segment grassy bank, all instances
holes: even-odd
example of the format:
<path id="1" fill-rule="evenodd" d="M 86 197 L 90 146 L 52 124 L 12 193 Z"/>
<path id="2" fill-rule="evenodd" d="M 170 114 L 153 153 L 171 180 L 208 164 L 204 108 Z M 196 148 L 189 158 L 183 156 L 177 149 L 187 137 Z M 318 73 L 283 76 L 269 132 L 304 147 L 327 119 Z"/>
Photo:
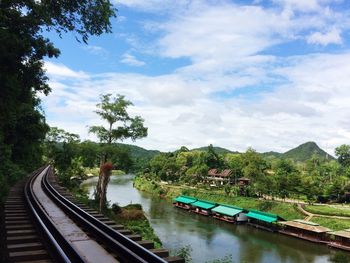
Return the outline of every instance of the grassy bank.
<path id="1" fill-rule="evenodd" d="M 303 219 L 305 216 L 299 212 L 294 204 L 271 201 L 260 200 L 255 198 L 232 196 L 227 195 L 223 190 L 217 189 L 210 189 L 196 188 L 185 186 L 181 186 L 161 184 L 147 180 L 141 177 L 135 177 L 134 184 L 136 188 L 142 191 L 164 196 L 168 198 L 173 198 L 181 194 L 198 197 L 197 198 L 220 203 L 224 203 L 237 206 L 248 209 L 255 209 L 279 215 L 287 220 L 299 219 Z M 333 230 L 340 230 L 350 228 L 350 220 L 327 218 L 317 217 L 313 217 L 312 221 Z M 349 216 L 348 209 L 345 206 L 343 210 L 329 206 L 307 206 L 307 210 L 313 213 L 330 215 Z"/>
<path id="2" fill-rule="evenodd" d="M 338 219 L 319 217 L 314 217 L 313 216 L 312 221 L 321 225 L 329 228 L 336 231 L 338 230 L 349 229 L 350 227 L 350 220 L 342 219 Z"/>
<path id="3" fill-rule="evenodd" d="M 117 222 L 124 225 L 128 229 L 133 232 L 142 236 L 142 239 L 149 240 L 153 241 L 155 244 L 155 248 L 160 248 L 162 244 L 160 240 L 156 235 L 148 220 L 145 216 L 141 204 L 131 204 L 124 207 L 119 207 L 118 205 L 114 204 L 111 209 L 112 215 L 111 217 Z"/>
<path id="4" fill-rule="evenodd" d="M 183 194 L 197 197 L 197 198 L 215 202 L 224 203 L 237 206 L 248 209 L 255 209 L 279 215 L 287 220 L 296 219 L 301 219 L 305 217 L 296 209 L 295 205 L 287 203 L 260 200 L 255 198 L 243 197 L 228 195 L 223 190 L 217 189 L 210 189 L 196 188 L 185 186 L 161 185 L 153 181 L 149 181 L 141 177 L 135 177 L 134 184 L 136 188 L 142 191 L 164 196 L 168 198 L 173 198 L 179 195 Z"/>
<path id="5" fill-rule="evenodd" d="M 330 206 L 322 205 L 306 205 L 304 209 L 309 212 L 315 214 L 327 215 L 334 216 L 346 216 L 350 217 L 350 206 L 344 206 L 338 205 L 334 206 L 328 205 Z M 350 218 L 349 217 L 349 222 L 350 220 Z"/>
<path id="6" fill-rule="evenodd" d="M 162 244 L 159 238 L 155 234 L 153 229 L 148 220 L 145 216 L 141 204 L 136 204 L 128 205 L 124 207 L 120 207 L 114 204 L 112 207 L 103 212 L 105 216 L 119 224 L 125 225 L 125 228 L 133 232 L 133 233 L 141 235 L 143 240 L 149 240 L 154 242 L 156 248 L 160 248 Z M 83 189 L 77 188 L 70 191 L 75 197 L 78 201 L 83 203 L 89 207 L 98 210 L 98 204 L 93 200 L 88 198 L 87 193 Z"/>

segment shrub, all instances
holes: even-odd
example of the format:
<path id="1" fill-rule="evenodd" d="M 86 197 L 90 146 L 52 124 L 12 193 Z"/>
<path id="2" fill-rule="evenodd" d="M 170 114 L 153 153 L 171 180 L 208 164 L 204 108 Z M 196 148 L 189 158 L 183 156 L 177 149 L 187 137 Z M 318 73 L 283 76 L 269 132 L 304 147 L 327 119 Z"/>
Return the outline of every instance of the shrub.
<path id="1" fill-rule="evenodd" d="M 114 214 L 118 214 L 122 212 L 122 210 L 120 206 L 116 203 L 113 203 L 111 208 Z"/>

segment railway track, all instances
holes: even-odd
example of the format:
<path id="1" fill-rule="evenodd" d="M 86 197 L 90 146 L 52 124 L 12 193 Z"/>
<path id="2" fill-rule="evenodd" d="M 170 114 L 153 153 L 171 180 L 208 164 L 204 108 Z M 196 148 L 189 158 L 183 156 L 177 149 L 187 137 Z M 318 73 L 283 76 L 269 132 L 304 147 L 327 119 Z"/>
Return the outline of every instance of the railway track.
<path id="1" fill-rule="evenodd" d="M 140 236 L 135 234 L 105 217 L 96 211 L 87 207 L 83 204 L 79 203 L 62 187 L 57 182 L 51 166 L 47 166 L 34 171 L 26 182 L 21 182 L 12 188 L 4 208 L 6 254 L 6 262 L 35 262 L 39 263 L 50 262 L 143 262 L 162 263 L 169 262 L 178 263 L 185 262 L 180 257 L 170 257 L 167 249 L 154 249 L 154 242 L 142 240 Z"/>

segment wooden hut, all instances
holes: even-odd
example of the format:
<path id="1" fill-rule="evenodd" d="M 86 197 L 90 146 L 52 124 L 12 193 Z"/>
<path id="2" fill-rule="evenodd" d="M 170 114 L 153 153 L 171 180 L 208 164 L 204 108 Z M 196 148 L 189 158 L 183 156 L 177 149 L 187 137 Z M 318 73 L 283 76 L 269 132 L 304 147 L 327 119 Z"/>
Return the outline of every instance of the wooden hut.
<path id="1" fill-rule="evenodd" d="M 232 206 L 223 204 L 219 204 L 219 205 L 211 210 L 214 218 L 216 218 L 220 220 L 232 223 L 241 223 L 247 221 L 247 218 L 244 212 L 244 209 L 239 207 Z"/>
<path id="2" fill-rule="evenodd" d="M 337 248 L 345 250 L 350 251 L 350 229 L 344 229 L 346 230 L 335 231 L 327 233 L 327 234 L 330 238 L 329 237 L 330 241 L 328 245 L 331 247 Z"/>
<path id="3" fill-rule="evenodd" d="M 211 209 L 212 209 L 218 205 L 216 203 L 202 200 L 197 200 L 196 202 L 192 203 L 191 204 L 192 209 L 190 210 L 196 213 L 201 214 L 207 216 L 211 214 Z"/>
<path id="4" fill-rule="evenodd" d="M 249 211 L 246 215 L 248 218 L 248 224 L 258 228 L 274 232 L 278 230 L 278 227 L 276 223 L 280 221 L 284 221 L 286 220 L 282 218 L 277 215 L 263 212 L 255 210 L 249 210 Z"/>
<path id="5" fill-rule="evenodd" d="M 207 175 L 206 181 L 212 184 L 213 185 L 222 185 L 226 183 L 231 183 L 231 182 L 230 178 L 232 174 L 232 170 L 228 169 L 223 170 L 222 172 L 218 172 L 218 170 L 216 169 L 210 169 L 208 172 L 208 177 Z"/>
<path id="6" fill-rule="evenodd" d="M 179 196 L 174 199 L 173 200 L 173 205 L 180 208 L 187 210 L 189 210 L 191 208 L 191 204 L 199 200 L 193 197 L 191 197 L 182 195 L 180 196 Z"/>
<path id="7" fill-rule="evenodd" d="M 300 220 L 294 220 L 290 221 L 280 222 L 281 226 L 282 224 L 282 229 L 279 230 L 279 232 L 285 234 L 299 238 L 318 243 L 327 243 L 327 237 L 326 233 L 332 230 L 329 230 L 331 229 L 319 225 L 319 224 L 308 221 Z"/>

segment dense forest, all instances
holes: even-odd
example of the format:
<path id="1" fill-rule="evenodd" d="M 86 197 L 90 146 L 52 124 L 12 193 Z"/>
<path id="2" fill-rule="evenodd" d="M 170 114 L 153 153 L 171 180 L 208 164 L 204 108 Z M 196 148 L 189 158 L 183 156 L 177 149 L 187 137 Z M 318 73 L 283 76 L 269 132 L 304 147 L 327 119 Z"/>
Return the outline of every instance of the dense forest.
<path id="1" fill-rule="evenodd" d="M 240 153 L 225 150 L 211 146 L 190 151 L 185 146 L 174 152 L 157 154 L 150 162 L 144 176 L 156 180 L 193 185 L 202 184 L 208 176 L 208 170 L 214 168 L 220 171 L 227 169 L 232 171 L 229 182 L 233 182 L 242 177 L 250 179 L 250 184 L 243 195 L 260 197 L 265 196 L 285 198 L 299 198 L 313 202 L 326 202 L 330 201 L 339 202 L 349 202 L 350 183 L 349 146 L 344 144 L 336 149 L 337 160 L 318 147 L 314 142 L 308 142 L 283 154 L 275 153 L 259 153 L 250 147 L 246 152 Z M 227 193 L 232 192 L 239 195 L 239 187 L 232 183 L 221 186 Z"/>
<path id="2" fill-rule="evenodd" d="M 140 174 L 152 180 L 165 181 L 170 183 L 194 185 L 203 183 L 208 175 L 208 170 L 215 168 L 219 171 L 227 169 L 231 170 L 230 180 L 231 184 L 220 185 L 229 192 L 239 194 L 239 188 L 233 182 L 242 177 L 250 179 L 251 183 L 246 190 L 245 195 L 250 196 L 261 196 L 265 195 L 283 198 L 299 198 L 313 202 L 326 202 L 330 201 L 339 202 L 348 202 L 349 196 L 345 194 L 350 192 L 350 146 L 344 144 L 336 149 L 336 159 L 321 149 L 313 142 L 308 142 L 284 153 L 259 153 L 250 147 L 243 153 L 235 152 L 222 148 L 209 146 L 191 150 L 183 147 L 173 152 L 164 153 L 157 151 L 149 151 L 133 145 L 114 143 L 110 146 L 89 141 L 80 141 L 78 135 L 71 134 L 56 128 L 51 128 L 43 146 L 44 155 L 46 161 L 54 162 L 56 168 L 62 180 L 69 184 L 72 176 L 83 178 L 86 173 L 86 168 L 93 168 L 99 166 L 103 153 L 108 147 L 109 157 L 116 169 Z"/>

